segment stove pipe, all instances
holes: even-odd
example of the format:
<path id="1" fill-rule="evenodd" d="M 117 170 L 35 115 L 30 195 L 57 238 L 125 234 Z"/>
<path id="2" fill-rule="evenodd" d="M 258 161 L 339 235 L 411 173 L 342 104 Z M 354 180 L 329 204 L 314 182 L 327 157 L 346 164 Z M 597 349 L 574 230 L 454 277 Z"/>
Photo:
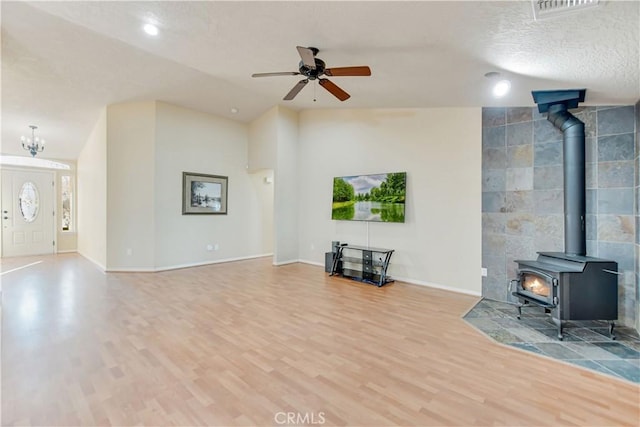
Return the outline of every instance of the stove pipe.
<path id="1" fill-rule="evenodd" d="M 557 128 L 563 132 L 564 199 L 564 204 L 565 254 L 586 256 L 586 237 L 585 226 L 586 204 L 585 165 L 585 138 L 584 123 L 571 114 L 568 109 L 577 107 L 579 102 L 583 102 L 586 90 L 581 89 L 577 90 L 545 91 L 536 91 L 532 92 L 535 101 L 538 105 L 539 113 L 548 112 L 547 119 Z"/>

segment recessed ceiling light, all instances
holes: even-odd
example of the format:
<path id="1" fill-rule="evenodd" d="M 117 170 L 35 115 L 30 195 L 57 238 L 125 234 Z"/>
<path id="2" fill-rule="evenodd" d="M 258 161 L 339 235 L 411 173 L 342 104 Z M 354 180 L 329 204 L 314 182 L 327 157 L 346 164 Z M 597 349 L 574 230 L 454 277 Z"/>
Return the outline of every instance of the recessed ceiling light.
<path id="1" fill-rule="evenodd" d="M 494 86 L 492 91 L 494 96 L 499 98 L 504 96 L 509 92 L 511 87 L 511 83 L 507 80 L 499 80 Z"/>
<path id="2" fill-rule="evenodd" d="M 485 77 L 489 79 L 493 82 L 493 86 L 492 91 L 494 97 L 499 98 L 504 96 L 510 91 L 511 85 L 510 81 L 506 79 L 500 79 L 501 75 L 499 72 L 492 71 L 484 74 Z"/>
<path id="3" fill-rule="evenodd" d="M 230 109 L 230 112 L 233 114 L 237 114 L 239 111 L 239 109 L 235 107 L 234 107 Z"/>
<path id="4" fill-rule="evenodd" d="M 152 24 L 145 24 L 143 28 L 146 33 L 150 35 L 154 36 L 158 35 L 159 32 L 158 27 Z"/>

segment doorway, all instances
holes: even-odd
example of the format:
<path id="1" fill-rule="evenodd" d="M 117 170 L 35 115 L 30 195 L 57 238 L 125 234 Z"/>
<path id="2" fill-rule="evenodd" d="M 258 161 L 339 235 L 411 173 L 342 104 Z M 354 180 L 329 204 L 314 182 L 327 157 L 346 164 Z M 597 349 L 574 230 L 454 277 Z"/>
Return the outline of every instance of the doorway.
<path id="1" fill-rule="evenodd" d="M 1 186 L 2 194 L 1 200 L 2 220 L 2 257 L 53 254 L 55 249 L 54 232 L 55 217 L 54 206 L 55 176 L 53 172 L 47 171 L 39 171 L 3 169 L 1 174 L 2 182 Z"/>

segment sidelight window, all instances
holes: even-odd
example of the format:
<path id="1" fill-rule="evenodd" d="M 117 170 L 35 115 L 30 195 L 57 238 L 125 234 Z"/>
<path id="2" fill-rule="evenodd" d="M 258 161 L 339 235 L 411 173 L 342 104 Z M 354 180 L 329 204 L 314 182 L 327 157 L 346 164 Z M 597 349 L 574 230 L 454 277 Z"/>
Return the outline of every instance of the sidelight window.
<path id="1" fill-rule="evenodd" d="M 61 226 L 62 231 L 71 231 L 73 223 L 73 178 L 69 175 L 63 175 L 61 178 Z"/>

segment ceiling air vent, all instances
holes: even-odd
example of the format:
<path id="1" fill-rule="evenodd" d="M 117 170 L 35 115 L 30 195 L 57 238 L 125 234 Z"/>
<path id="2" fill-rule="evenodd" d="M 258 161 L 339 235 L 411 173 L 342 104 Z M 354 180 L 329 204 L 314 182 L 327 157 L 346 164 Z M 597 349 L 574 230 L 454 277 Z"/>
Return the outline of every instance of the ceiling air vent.
<path id="1" fill-rule="evenodd" d="M 598 6 L 604 2 L 599 0 L 532 0 L 533 11 L 535 20 L 545 19 L 546 18 L 561 15 L 568 13 L 580 11 Z"/>

